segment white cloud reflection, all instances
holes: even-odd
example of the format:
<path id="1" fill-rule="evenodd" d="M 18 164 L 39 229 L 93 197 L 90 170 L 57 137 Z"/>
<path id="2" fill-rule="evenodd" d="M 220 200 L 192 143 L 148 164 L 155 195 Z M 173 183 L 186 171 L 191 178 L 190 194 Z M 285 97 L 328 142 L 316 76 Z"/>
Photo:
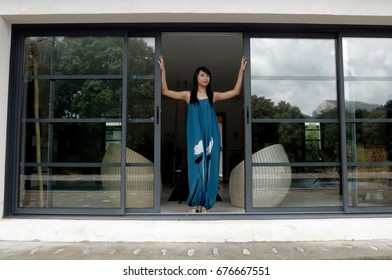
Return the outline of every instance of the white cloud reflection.
<path id="1" fill-rule="evenodd" d="M 344 72 L 345 76 L 374 77 L 392 77 L 392 39 L 386 38 L 343 38 Z"/>

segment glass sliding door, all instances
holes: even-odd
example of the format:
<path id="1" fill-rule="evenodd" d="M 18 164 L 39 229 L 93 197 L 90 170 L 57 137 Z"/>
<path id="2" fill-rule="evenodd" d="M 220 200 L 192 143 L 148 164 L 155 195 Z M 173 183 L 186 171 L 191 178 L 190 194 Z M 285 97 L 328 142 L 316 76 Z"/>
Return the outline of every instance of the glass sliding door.
<path id="1" fill-rule="evenodd" d="M 159 206 L 153 201 L 159 201 L 159 181 L 156 177 L 157 170 L 154 165 L 156 158 L 156 133 L 158 124 L 156 120 L 156 100 L 155 63 L 155 37 L 136 38 L 125 35 L 101 36 L 79 36 L 28 36 L 24 37 L 23 76 L 23 86 L 19 99 L 21 104 L 20 135 L 17 199 L 17 213 L 77 213 L 122 214 L 131 209 L 150 212 L 157 211 Z"/>
<path id="2" fill-rule="evenodd" d="M 348 170 L 349 207 L 377 207 L 392 206 L 391 178 L 392 142 L 392 96 L 391 92 L 392 84 L 392 71 L 391 67 L 392 55 L 392 38 L 357 38 L 343 37 L 344 75 L 345 104 Z"/>
<path id="3" fill-rule="evenodd" d="M 127 124 L 126 147 L 126 190 L 125 195 L 126 199 L 125 208 L 153 208 L 154 204 L 154 195 L 160 195 L 159 188 L 155 194 L 154 185 L 154 163 L 155 159 L 154 144 L 155 139 L 154 130 L 156 121 L 155 116 L 155 69 L 156 65 L 155 50 L 155 38 L 130 37 L 128 41 L 129 47 L 129 62 L 128 69 L 129 73 L 127 97 Z"/>
<path id="4" fill-rule="evenodd" d="M 108 123 L 121 123 L 122 64 L 123 42 L 122 37 L 64 36 L 50 36 L 46 37 L 26 37 L 24 43 L 24 61 L 23 110 L 21 122 L 21 147 L 18 206 L 22 208 L 115 208 L 121 205 L 112 202 L 111 195 L 103 190 L 100 166 L 105 149 Z M 121 181 L 119 177 L 111 179 L 113 183 Z"/>
<path id="5" fill-rule="evenodd" d="M 340 172 L 340 144 L 338 111 L 335 39 L 293 38 L 250 38 L 250 84 L 251 148 L 248 156 L 251 156 L 251 187 L 249 191 L 249 204 L 251 209 L 259 208 L 292 207 L 331 207 L 338 208 L 342 206 L 342 194 Z"/>

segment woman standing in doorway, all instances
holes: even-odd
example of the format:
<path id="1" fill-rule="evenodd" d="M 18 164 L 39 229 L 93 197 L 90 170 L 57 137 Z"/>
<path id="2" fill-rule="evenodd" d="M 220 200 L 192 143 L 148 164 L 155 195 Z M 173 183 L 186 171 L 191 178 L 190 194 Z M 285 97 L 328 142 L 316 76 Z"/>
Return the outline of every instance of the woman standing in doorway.
<path id="1" fill-rule="evenodd" d="M 214 206 L 218 191 L 219 175 L 220 153 L 220 134 L 214 106 L 215 102 L 232 98 L 240 94 L 243 78 L 243 74 L 245 70 L 247 62 L 246 58 L 242 57 L 236 83 L 233 89 L 225 92 L 213 92 L 211 88 L 211 72 L 205 67 L 198 67 L 195 72 L 193 78 L 193 87 L 191 91 L 174 91 L 169 89 L 166 80 L 166 74 L 163 56 L 161 55 L 158 61 L 161 70 L 162 90 L 162 94 L 168 97 L 179 100 L 184 100 L 188 105 L 187 119 L 186 123 L 188 172 L 189 194 L 187 203 L 190 207 L 189 213 L 195 213 L 198 211 L 205 213 Z"/>

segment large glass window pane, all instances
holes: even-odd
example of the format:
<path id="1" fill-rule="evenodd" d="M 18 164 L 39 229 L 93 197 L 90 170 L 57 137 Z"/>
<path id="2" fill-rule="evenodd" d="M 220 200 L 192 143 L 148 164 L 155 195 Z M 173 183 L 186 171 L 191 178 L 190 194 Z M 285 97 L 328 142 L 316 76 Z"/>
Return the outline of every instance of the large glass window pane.
<path id="1" fill-rule="evenodd" d="M 251 62 L 252 152 L 252 207 L 298 207 L 341 206 L 340 147 L 337 100 L 335 49 L 335 40 L 329 39 L 299 39 L 251 38 Z M 276 123 L 270 120 L 277 119 Z M 295 167 L 292 163 L 298 163 Z"/>
<path id="2" fill-rule="evenodd" d="M 390 66 L 392 59 L 392 38 L 343 38 L 345 106 L 347 121 L 346 127 L 348 171 L 349 200 L 350 206 L 392 206 L 391 194 L 392 182 L 391 172 L 392 168 L 391 162 L 392 158 L 392 99 L 391 95 L 392 77 L 392 70 Z"/>

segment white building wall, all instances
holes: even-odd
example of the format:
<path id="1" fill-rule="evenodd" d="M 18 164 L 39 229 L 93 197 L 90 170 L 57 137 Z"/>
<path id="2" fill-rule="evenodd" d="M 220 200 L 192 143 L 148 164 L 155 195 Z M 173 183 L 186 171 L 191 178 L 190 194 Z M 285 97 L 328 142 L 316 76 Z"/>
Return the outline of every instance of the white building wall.
<path id="1" fill-rule="evenodd" d="M 10 50 L 10 44 L 11 34 L 10 25 L 6 22 L 0 17 L 0 60 L 0 220 L 3 216 L 4 204 L 4 192 L 5 188 L 4 184 L 5 178 L 5 165 L 6 143 L 7 118 L 8 96 L 9 72 Z"/>
<path id="2" fill-rule="evenodd" d="M 244 0 L 240 1 L 226 0 L 173 0 L 169 1 L 155 0 L 144 1 L 138 0 L 85 0 L 81 1 L 57 0 L 42 0 L 38 1 L 24 0 L 1 0 L 0 7 L 0 135 L 0 240 L 30 240 L 77 241 L 85 240 L 100 241 L 226 241 L 297 240 L 354 239 L 389 238 L 392 231 L 392 218 L 374 219 L 344 219 L 338 222 L 334 220 L 288 220 L 270 221 L 266 220 L 224 221 L 215 222 L 207 221 L 117 221 L 103 220 L 99 221 L 73 220 L 33 220 L 3 219 L 5 167 L 8 84 L 9 75 L 11 28 L 11 24 L 48 23 L 138 23 L 153 22 L 266 23 L 341 24 L 364 25 L 392 25 L 392 0 L 295 0 Z M 206 231 L 214 234 L 205 235 Z M 339 222 L 339 229 L 335 226 Z"/>

